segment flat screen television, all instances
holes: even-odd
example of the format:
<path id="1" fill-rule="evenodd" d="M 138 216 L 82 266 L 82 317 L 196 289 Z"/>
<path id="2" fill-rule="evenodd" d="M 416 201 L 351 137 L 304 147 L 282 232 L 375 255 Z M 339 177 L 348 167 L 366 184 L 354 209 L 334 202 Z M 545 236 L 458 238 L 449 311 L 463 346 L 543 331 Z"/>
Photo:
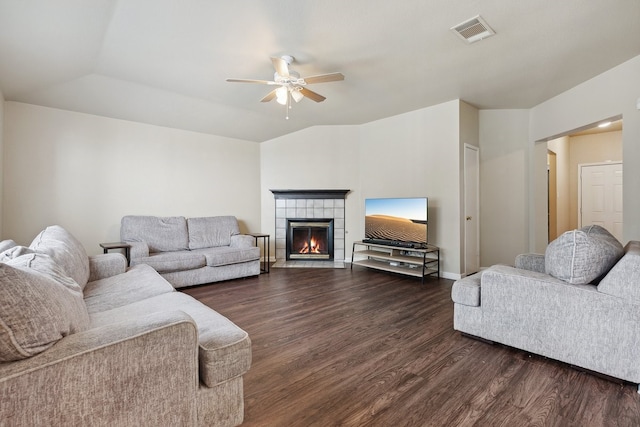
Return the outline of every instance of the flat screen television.
<path id="1" fill-rule="evenodd" d="M 427 225 L 428 209 L 428 197 L 415 197 L 413 198 L 365 198 L 365 242 L 385 244 L 417 248 L 426 246 L 428 241 L 428 229 Z"/>

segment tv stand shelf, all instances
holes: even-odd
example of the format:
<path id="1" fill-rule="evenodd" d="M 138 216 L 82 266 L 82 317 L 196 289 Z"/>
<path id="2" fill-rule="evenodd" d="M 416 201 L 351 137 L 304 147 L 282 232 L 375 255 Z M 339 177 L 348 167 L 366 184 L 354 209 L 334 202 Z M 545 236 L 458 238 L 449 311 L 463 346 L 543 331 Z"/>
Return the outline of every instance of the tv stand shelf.
<path id="1" fill-rule="evenodd" d="M 440 263 L 439 248 L 432 245 L 428 245 L 423 249 L 362 242 L 363 241 L 353 242 L 351 266 L 352 270 L 354 265 L 407 275 L 415 277 L 420 277 L 423 284 L 426 276 L 434 275 L 439 278 L 440 272 Z"/>

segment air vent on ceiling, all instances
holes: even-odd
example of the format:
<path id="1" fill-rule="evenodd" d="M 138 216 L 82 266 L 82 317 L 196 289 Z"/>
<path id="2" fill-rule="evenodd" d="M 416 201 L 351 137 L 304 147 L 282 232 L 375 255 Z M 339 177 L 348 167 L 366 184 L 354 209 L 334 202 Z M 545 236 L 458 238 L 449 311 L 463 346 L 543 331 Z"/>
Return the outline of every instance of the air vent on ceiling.
<path id="1" fill-rule="evenodd" d="M 478 15 L 459 24 L 451 28 L 451 30 L 468 43 L 473 43 L 496 34 L 483 19 L 482 17 Z"/>

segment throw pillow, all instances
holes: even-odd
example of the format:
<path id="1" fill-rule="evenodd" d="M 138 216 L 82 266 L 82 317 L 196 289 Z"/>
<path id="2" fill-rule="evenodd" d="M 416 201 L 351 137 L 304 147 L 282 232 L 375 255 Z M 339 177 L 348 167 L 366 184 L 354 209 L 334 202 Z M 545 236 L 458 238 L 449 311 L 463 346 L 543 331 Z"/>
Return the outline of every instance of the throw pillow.
<path id="1" fill-rule="evenodd" d="M 34 251 L 30 248 L 22 246 L 18 246 L 16 245 L 0 253 L 0 262 L 6 262 L 10 260 L 21 256 L 25 254 L 34 253 Z"/>
<path id="2" fill-rule="evenodd" d="M 16 242 L 12 240 L 8 239 L 10 240 L 4 240 L 0 242 L 0 252 L 3 252 L 7 250 L 16 246 L 17 246 Z"/>
<path id="3" fill-rule="evenodd" d="M 90 272 L 88 256 L 82 244 L 70 233 L 60 226 L 55 225 L 48 227 L 35 237 L 30 246 L 35 252 L 47 254 L 61 267 L 66 276 L 70 277 L 83 288 L 86 284 L 89 278 Z"/>
<path id="4" fill-rule="evenodd" d="M 81 292 L 72 290 L 52 277 L 30 268 L 0 263 L 0 362 L 15 361 L 33 356 L 48 349 L 65 336 L 88 329 L 89 319 Z M 29 260 L 21 260 L 28 264 Z"/>
<path id="5" fill-rule="evenodd" d="M 621 244 L 603 228 L 598 226 L 591 226 L 585 228 L 566 232 L 549 244 L 545 252 L 545 273 L 572 284 L 588 284 L 605 275 L 623 254 L 623 249 Z"/>
<path id="6" fill-rule="evenodd" d="M 83 299 L 82 290 L 78 284 L 71 278 L 67 276 L 60 266 L 59 267 L 49 255 L 37 253 L 31 251 L 16 257 L 10 260 L 4 262 L 16 268 L 27 268 L 51 278 L 71 291 L 79 294 Z"/>

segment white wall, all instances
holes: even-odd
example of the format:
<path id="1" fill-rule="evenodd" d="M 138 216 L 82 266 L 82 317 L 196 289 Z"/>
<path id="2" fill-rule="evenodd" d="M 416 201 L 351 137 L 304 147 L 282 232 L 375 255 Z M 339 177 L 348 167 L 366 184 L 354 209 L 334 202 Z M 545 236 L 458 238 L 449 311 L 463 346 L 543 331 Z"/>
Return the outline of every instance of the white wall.
<path id="1" fill-rule="evenodd" d="M 351 252 L 352 233 L 359 227 L 355 221 L 360 191 L 358 155 L 359 126 L 316 126 L 277 138 L 260 144 L 261 231 L 271 235 L 271 255 L 275 257 L 275 200 L 271 189 L 348 189 L 352 191 L 345 198 L 345 228 L 347 249 Z"/>
<path id="2" fill-rule="evenodd" d="M 429 197 L 429 240 L 442 248 L 442 272 L 457 275 L 461 272 L 460 244 L 460 102 L 456 100 L 435 106 L 357 126 L 319 126 L 261 143 L 262 231 L 273 235 L 275 231 L 275 212 L 273 196 L 268 189 L 351 189 L 346 199 L 346 257 L 350 259 L 353 241 L 364 238 L 364 199 L 370 197 Z"/>
<path id="3" fill-rule="evenodd" d="M 3 210 L 4 212 L 3 203 L 4 179 L 4 160 L 3 162 L 4 154 L 4 103 L 5 105 L 3 94 L 0 90 L 0 240 L 3 240 L 3 230 L 2 226 L 3 220 Z"/>
<path id="4" fill-rule="evenodd" d="M 82 242 L 89 253 L 100 253 L 99 242 L 119 240 L 119 223 L 122 216 L 129 214 L 200 216 L 232 214 L 238 217 L 243 231 L 260 231 L 260 178 L 259 147 L 256 143 L 60 110 L 6 101 L 4 135 L 4 197 L 3 238 L 10 238 L 26 245 L 46 225 L 59 224 L 70 230 Z"/>
<path id="5" fill-rule="evenodd" d="M 527 171 L 529 116 L 529 110 L 480 110 L 480 123 L 480 264 L 484 267 L 499 263 L 512 265 L 517 254 L 525 252 L 528 246 L 527 211 L 528 187 Z"/>
<path id="6" fill-rule="evenodd" d="M 603 119 L 622 115 L 623 123 L 622 137 L 624 165 L 624 188 L 623 192 L 624 216 L 624 240 L 640 240 L 640 199 L 637 195 L 637 190 L 640 186 L 640 110 L 636 109 L 640 93 L 640 55 L 632 59 L 561 94 L 531 109 L 530 146 L 539 141 L 596 123 Z M 547 208 L 542 195 L 546 193 L 546 182 L 538 175 L 529 174 L 533 182 L 529 210 L 531 219 L 529 223 L 532 239 L 529 249 L 539 251 L 544 249 L 546 242 L 546 218 L 543 214 Z M 538 158 L 532 159 L 536 168 L 540 167 Z"/>

